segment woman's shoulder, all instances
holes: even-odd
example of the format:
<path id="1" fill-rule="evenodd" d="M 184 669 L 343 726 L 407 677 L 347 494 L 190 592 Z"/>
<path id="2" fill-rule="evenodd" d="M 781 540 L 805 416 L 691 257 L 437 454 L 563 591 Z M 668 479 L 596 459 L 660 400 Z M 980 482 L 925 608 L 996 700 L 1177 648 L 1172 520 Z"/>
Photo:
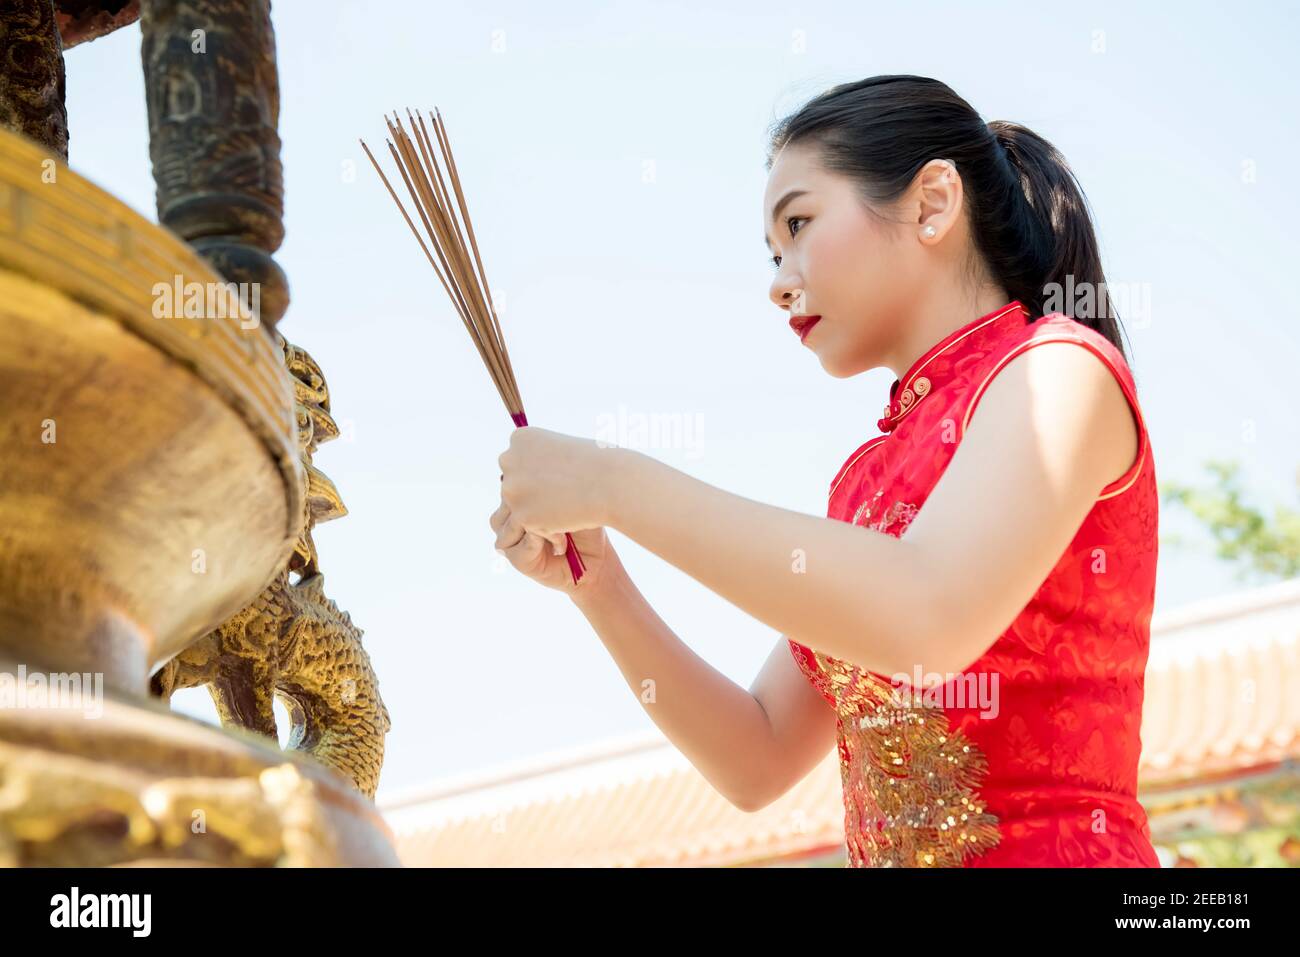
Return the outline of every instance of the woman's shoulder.
<path id="1" fill-rule="evenodd" d="M 1038 371 L 1044 373 L 1036 377 L 1041 381 L 1046 377 L 1063 383 L 1076 382 L 1101 383 L 1107 375 L 1116 382 L 1131 415 L 1136 432 L 1137 449 L 1128 469 L 1102 491 L 1105 498 L 1130 485 L 1150 455 L 1149 438 L 1133 372 L 1124 352 L 1102 332 L 1062 313 L 1050 313 L 1007 336 L 990 354 L 975 378 L 965 398 L 961 432 L 964 433 L 982 398 L 995 378 L 1010 364 L 1032 350 L 1052 344 L 1063 343 L 1082 348 L 1096 360 L 1096 366 L 1087 370 L 1088 361 L 1070 357 L 1071 363 L 1050 361 Z M 1035 357 L 1047 358 L 1045 353 L 1038 353 Z"/>
<path id="2" fill-rule="evenodd" d="M 1144 426 L 1134 373 L 1123 351 L 1102 332 L 1062 313 L 1050 313 L 1016 330 L 1002 339 L 984 358 L 982 366 L 970 380 L 963 426 L 967 425 L 978 402 L 993 380 L 1006 366 L 1030 350 L 1052 343 L 1073 343 L 1092 353 L 1118 383 L 1141 426 Z"/>
<path id="3" fill-rule="evenodd" d="M 1110 369 L 1111 373 L 1136 394 L 1135 379 L 1131 366 L 1124 352 L 1101 331 L 1061 312 L 1047 314 L 1011 332 L 986 357 L 986 373 L 994 373 L 1027 350 L 1050 342 L 1073 342 L 1093 352 Z"/>
<path id="4" fill-rule="evenodd" d="M 1061 313 L 1051 313 L 1026 326 L 1026 337 L 1030 342 L 1043 341 L 1077 340 L 1096 352 L 1116 370 L 1124 375 L 1131 381 L 1133 377 L 1132 369 L 1123 351 L 1102 332 L 1082 322 Z"/>

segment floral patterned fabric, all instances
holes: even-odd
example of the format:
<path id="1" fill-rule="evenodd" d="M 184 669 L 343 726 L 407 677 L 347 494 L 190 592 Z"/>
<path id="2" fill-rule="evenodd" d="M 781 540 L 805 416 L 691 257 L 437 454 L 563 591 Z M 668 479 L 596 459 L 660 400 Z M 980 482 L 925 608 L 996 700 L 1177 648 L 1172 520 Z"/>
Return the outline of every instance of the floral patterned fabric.
<path id="1" fill-rule="evenodd" d="M 837 740 L 844 795 L 846 840 L 850 866 L 1076 866 L 1159 867 L 1144 810 L 1136 798 L 1142 702 L 1156 570 L 1158 501 L 1154 463 L 1131 372 L 1121 353 L 1101 334 L 1057 312 L 1032 321 L 1026 307 L 1014 301 L 957 329 L 921 356 L 893 387 L 879 425 L 882 431 L 851 454 L 830 484 L 827 516 L 897 537 L 903 535 L 948 464 L 990 381 L 1015 356 L 1044 342 L 1076 342 L 1103 361 L 1122 386 L 1139 428 L 1139 451 L 1128 471 L 1105 488 L 1041 587 L 1008 629 L 962 674 L 900 683 L 788 640 L 799 667 L 837 712 Z"/>

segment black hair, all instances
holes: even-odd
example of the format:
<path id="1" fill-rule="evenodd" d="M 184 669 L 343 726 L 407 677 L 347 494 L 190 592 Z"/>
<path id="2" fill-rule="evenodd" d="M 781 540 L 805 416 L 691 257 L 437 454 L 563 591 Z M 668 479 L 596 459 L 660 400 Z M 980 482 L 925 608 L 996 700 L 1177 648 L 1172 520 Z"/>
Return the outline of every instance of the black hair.
<path id="1" fill-rule="evenodd" d="M 1063 298 L 1051 290 L 1091 289 L 1095 309 L 1075 310 L 1068 300 L 1057 310 L 1104 335 L 1124 355 L 1120 324 L 1109 304 L 1095 231 L 1083 191 L 1064 157 L 1051 143 L 1025 127 L 1005 120 L 988 123 L 947 85 L 935 79 L 910 75 L 881 75 L 832 87 L 777 123 L 772 130 L 766 166 L 769 171 L 779 151 L 794 142 L 815 147 L 821 167 L 854 179 L 868 205 L 887 205 L 901 197 L 925 163 L 940 157 L 953 162 L 962 178 L 974 243 L 989 276 L 1037 317 L 1044 314 L 1044 302 Z"/>

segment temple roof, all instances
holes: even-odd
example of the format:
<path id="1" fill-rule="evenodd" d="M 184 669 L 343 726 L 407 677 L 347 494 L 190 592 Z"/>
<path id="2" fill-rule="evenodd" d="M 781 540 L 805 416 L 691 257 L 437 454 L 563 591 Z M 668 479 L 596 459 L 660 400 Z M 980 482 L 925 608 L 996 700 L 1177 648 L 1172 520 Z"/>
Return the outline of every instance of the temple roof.
<path id="1" fill-rule="evenodd" d="M 658 731 L 539 758 L 488 772 L 449 778 L 404 794 L 382 795 L 378 804 L 397 836 L 399 857 L 409 866 L 701 866 L 735 864 L 823 853 L 844 841 L 838 761 L 834 750 L 794 788 L 760 812 L 744 813 L 727 802 Z M 1300 579 L 1202 602 L 1153 618 L 1139 769 L 1139 796 L 1261 771 L 1300 753 Z"/>

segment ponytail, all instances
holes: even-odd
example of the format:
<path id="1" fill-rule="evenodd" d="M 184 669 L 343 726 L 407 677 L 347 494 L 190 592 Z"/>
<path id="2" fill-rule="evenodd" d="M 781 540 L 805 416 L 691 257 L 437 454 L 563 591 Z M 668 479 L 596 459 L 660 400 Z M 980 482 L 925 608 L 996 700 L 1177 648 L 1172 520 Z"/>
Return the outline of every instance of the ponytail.
<path id="1" fill-rule="evenodd" d="M 1110 307 L 1094 227 L 1083 191 L 1063 155 L 1051 143 L 1022 125 L 1006 121 L 995 121 L 987 125 L 1019 186 L 1023 204 L 1015 203 L 1012 217 L 1025 247 L 1019 257 L 1012 257 L 1011 269 L 1026 273 L 1015 278 L 1027 297 L 1021 300 L 1038 315 L 1057 310 L 1101 333 L 1124 354 L 1118 319 Z M 1075 299 L 1075 290 L 1087 290 L 1083 309 Z"/>
<path id="2" fill-rule="evenodd" d="M 1036 315 L 1059 311 L 1102 334 L 1125 355 L 1118 318 L 1109 305 L 1096 235 L 1084 195 L 1063 156 L 1049 142 L 1021 125 L 999 120 L 986 125 L 976 111 L 947 85 L 927 77 L 886 74 L 831 88 L 777 124 L 771 136 L 767 164 L 770 169 L 777 153 L 791 143 L 804 140 L 818 147 L 822 166 L 856 180 L 866 200 L 885 205 L 901 197 L 925 162 L 938 158 L 951 159 L 964 181 L 974 244 L 989 276 Z"/>

